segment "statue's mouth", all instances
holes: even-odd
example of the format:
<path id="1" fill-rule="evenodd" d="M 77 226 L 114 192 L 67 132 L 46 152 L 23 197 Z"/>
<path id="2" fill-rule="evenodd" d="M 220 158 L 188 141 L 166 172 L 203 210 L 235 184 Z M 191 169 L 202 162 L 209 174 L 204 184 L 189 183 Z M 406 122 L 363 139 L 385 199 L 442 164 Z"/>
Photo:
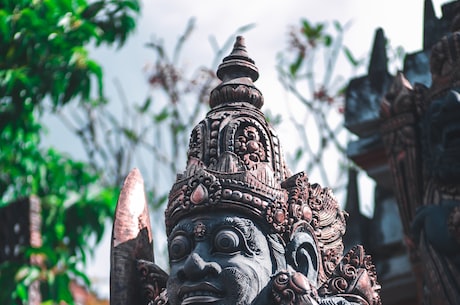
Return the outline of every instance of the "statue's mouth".
<path id="1" fill-rule="evenodd" d="M 222 299 L 223 298 L 212 295 L 202 295 L 208 293 L 205 291 L 199 291 L 201 292 L 196 292 L 200 294 L 200 295 L 189 296 L 185 296 L 181 304 L 183 305 L 192 304 L 210 303 L 218 301 Z"/>
<path id="2" fill-rule="evenodd" d="M 184 286 L 180 288 L 178 293 L 182 301 L 182 305 L 194 304 L 203 303 L 210 303 L 218 301 L 223 298 L 223 291 L 222 291 L 210 283 L 205 282 L 196 285 Z"/>

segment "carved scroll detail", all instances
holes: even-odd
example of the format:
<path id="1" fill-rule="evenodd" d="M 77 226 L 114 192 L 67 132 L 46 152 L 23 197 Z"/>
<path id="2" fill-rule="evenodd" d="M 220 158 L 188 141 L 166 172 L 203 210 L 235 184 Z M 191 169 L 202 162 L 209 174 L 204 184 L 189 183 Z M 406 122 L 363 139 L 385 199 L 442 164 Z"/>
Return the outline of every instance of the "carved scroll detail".
<path id="1" fill-rule="evenodd" d="M 381 302 L 379 294 L 380 286 L 377 281 L 377 276 L 375 267 L 372 263 L 370 256 L 365 254 L 365 252 L 362 246 L 355 246 L 347 253 L 336 267 L 331 277 L 320 288 L 318 292 L 320 296 L 344 296 L 357 295 L 361 297 L 371 305 L 379 305 Z"/>

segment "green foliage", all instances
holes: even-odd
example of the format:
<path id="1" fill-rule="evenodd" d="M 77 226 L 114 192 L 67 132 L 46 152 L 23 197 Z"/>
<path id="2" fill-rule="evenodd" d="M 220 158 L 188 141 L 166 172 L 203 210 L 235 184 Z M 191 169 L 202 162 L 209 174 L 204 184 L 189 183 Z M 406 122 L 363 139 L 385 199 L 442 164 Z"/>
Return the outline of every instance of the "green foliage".
<path id="1" fill-rule="evenodd" d="M 7 124 L 17 121 L 24 109 L 24 104 L 39 105 L 47 95 L 51 100 L 54 107 L 59 107 L 78 97 L 85 101 L 89 100 L 92 78 L 97 82 L 98 98 L 102 99 L 102 69 L 97 63 L 89 58 L 86 47 L 90 42 L 96 45 L 116 43 L 120 46 L 126 41 L 127 35 L 133 31 L 135 25 L 134 16 L 140 9 L 136 0 L 123 1 L 111 0 L 96 1 L 90 4 L 85 0 L 48 0 L 14 1 L 3 0 L 0 4 L 0 71 L 0 130 Z"/>
<path id="2" fill-rule="evenodd" d="M 309 175 L 321 177 L 319 183 L 332 187 L 336 193 L 343 189 L 346 171 L 339 171 L 335 178 L 330 170 L 330 162 L 325 162 L 325 155 L 332 152 L 345 162 L 347 158 L 346 154 L 347 132 L 343 127 L 344 91 L 351 76 L 362 65 L 362 61 L 355 58 L 349 48 L 343 45 L 343 38 L 348 27 L 337 21 L 332 22 L 332 27 L 326 22 L 313 23 L 306 19 L 302 19 L 299 26 L 293 27 L 289 34 L 289 41 L 288 48 L 280 54 L 278 68 L 281 83 L 285 86 L 286 90 L 295 97 L 294 102 L 299 103 L 290 115 L 290 121 L 297 130 L 298 144 L 289 160 L 294 167 L 300 164 L 302 170 L 306 170 Z M 336 67 L 339 61 L 347 63 L 352 71 L 349 75 L 339 75 Z"/>
<path id="3" fill-rule="evenodd" d="M 344 191 L 348 181 L 347 169 L 354 166 L 348 158 L 346 151 L 347 144 L 351 138 L 351 134 L 344 128 L 345 92 L 351 78 L 361 72 L 371 56 L 356 57 L 350 48 L 343 43 L 346 32 L 351 24 L 342 25 L 339 21 L 314 23 L 303 18 L 298 25 L 293 27 L 289 33 L 289 41 L 286 49 L 280 53 L 278 66 L 279 78 L 289 94 L 295 97 L 291 100 L 296 103 L 292 109 L 288 108 L 290 120 L 296 130 L 297 145 L 288 159 L 293 167 L 298 166 L 300 170 L 306 170 L 310 177 L 317 176 L 316 181 L 333 188 L 336 195 Z M 387 53 L 390 54 L 389 63 L 394 64 L 402 63 L 404 51 L 401 47 L 394 49 L 387 43 Z M 331 166 L 331 156 L 338 159 L 337 163 Z"/>
<path id="4" fill-rule="evenodd" d="M 19 298 L 25 301 L 27 296 L 24 292 L 33 279 L 41 279 L 43 288 L 43 299 L 63 300 L 71 304 L 69 289 L 65 284 L 71 280 L 79 280 L 89 286 L 89 282 L 82 270 L 85 263 L 87 254 L 91 254 L 95 244 L 102 238 L 107 219 L 113 216 L 118 189 L 110 188 L 99 189 L 97 185 L 98 175 L 87 164 L 75 161 L 53 149 L 43 150 L 39 149 L 39 139 L 38 132 L 40 128 L 31 115 L 29 119 L 30 130 L 15 130 L 16 140 L 12 139 L 12 128 L 8 125 L 0 135 L 2 143 L 9 143 L 0 152 L 0 158 L 2 196 L 0 203 L 2 206 L 15 199 L 35 194 L 41 199 L 42 209 L 42 229 L 43 247 L 36 249 L 27 249 L 26 256 L 39 255 L 42 260 L 41 266 L 35 266 L 6 263 L 0 267 L 0 286 L 9 288 L 3 290 L 0 299 Z M 12 278 L 18 282 L 11 288 Z M 12 277 L 6 276 L 13 273 Z"/>
<path id="5" fill-rule="evenodd" d="M 137 0 L 106 0 L 98 1 L 76 0 L 0 0 L 0 206 L 4 206 L 17 199 L 34 195 L 40 197 L 42 210 L 42 247 L 33 249 L 23 249 L 26 262 L 33 258 L 39 264 L 5 262 L 0 265 L 0 304 L 27 304 L 28 288 L 33 281 L 39 280 L 43 302 L 56 305 L 61 302 L 74 304 L 68 283 L 74 280 L 89 286 L 90 281 L 83 271 L 87 256 L 102 238 L 107 219 L 113 216 L 118 187 L 100 185 L 100 174 L 92 167 L 60 153 L 54 149 L 41 147 L 42 127 L 39 116 L 45 111 L 60 109 L 77 98 L 82 104 L 98 105 L 104 102 L 102 81 L 103 75 L 101 67 L 89 57 L 87 46 L 91 44 L 97 46 L 104 44 L 122 46 L 135 27 L 135 19 L 140 9 Z M 94 91 L 97 98 L 91 98 Z"/>

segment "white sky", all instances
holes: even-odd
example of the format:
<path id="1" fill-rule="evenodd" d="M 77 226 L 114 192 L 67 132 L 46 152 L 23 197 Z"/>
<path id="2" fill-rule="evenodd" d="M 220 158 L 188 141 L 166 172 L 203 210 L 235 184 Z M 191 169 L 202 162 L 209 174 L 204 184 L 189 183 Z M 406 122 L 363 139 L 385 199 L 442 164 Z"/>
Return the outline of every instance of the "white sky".
<path id="1" fill-rule="evenodd" d="M 112 80 L 116 78 L 123 84 L 123 88 L 130 100 L 140 102 L 144 101 L 149 91 L 142 69 L 152 61 L 153 52 L 143 46 L 153 36 L 164 39 L 165 44 L 171 49 L 184 30 L 190 17 L 196 17 L 196 27 L 182 53 L 184 62 L 192 68 L 201 64 L 209 66 L 213 57 L 213 52 L 208 39 L 212 34 L 221 45 L 237 28 L 253 22 L 257 26 L 244 34 L 249 54 L 255 61 L 259 69 L 260 77 L 256 84 L 265 97 L 265 109 L 269 108 L 274 113 L 280 112 L 287 95 L 277 79 L 276 68 L 276 54 L 285 48 L 287 33 L 290 25 L 299 25 L 300 19 L 305 18 L 313 22 L 337 20 L 343 24 L 351 20 L 352 24 L 346 35 L 344 43 L 359 57 L 368 54 L 373 42 L 375 30 L 379 27 L 383 28 L 386 36 L 393 46 L 403 46 L 407 53 L 422 49 L 423 23 L 423 0 L 326 0 L 322 1 L 300 0 L 271 1 L 265 0 L 240 0 L 228 1 L 144 0 L 142 13 L 136 32 L 121 50 L 107 49 L 98 49 L 90 55 L 103 65 L 105 76 L 105 88 L 108 99 L 119 99 Z M 89 271 L 101 296 L 108 298 L 110 241 L 109 233 L 96 253 L 96 261 L 90 264 Z M 50 128 L 57 122 L 49 121 L 50 132 L 48 142 L 58 144 L 58 148 L 78 156 L 83 152 L 73 145 L 73 141 L 65 141 L 69 136 L 63 128 Z M 435 0 L 433 4 L 439 17 L 440 5 L 448 1 Z M 277 131 L 283 144 L 283 134 L 290 132 L 282 127 Z"/>

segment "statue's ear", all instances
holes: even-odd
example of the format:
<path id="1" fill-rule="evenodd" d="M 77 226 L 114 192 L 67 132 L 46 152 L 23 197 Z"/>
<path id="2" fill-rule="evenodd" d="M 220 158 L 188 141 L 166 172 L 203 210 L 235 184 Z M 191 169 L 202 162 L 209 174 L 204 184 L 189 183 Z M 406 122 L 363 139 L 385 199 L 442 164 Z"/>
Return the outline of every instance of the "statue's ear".
<path id="1" fill-rule="evenodd" d="M 310 283 L 316 284 L 318 275 L 319 267 L 319 257 L 317 245 L 315 240 L 311 234 L 307 231 L 302 230 L 293 233 L 290 241 L 287 246 L 286 257 L 287 263 L 298 272 L 303 274 L 312 282 Z"/>

